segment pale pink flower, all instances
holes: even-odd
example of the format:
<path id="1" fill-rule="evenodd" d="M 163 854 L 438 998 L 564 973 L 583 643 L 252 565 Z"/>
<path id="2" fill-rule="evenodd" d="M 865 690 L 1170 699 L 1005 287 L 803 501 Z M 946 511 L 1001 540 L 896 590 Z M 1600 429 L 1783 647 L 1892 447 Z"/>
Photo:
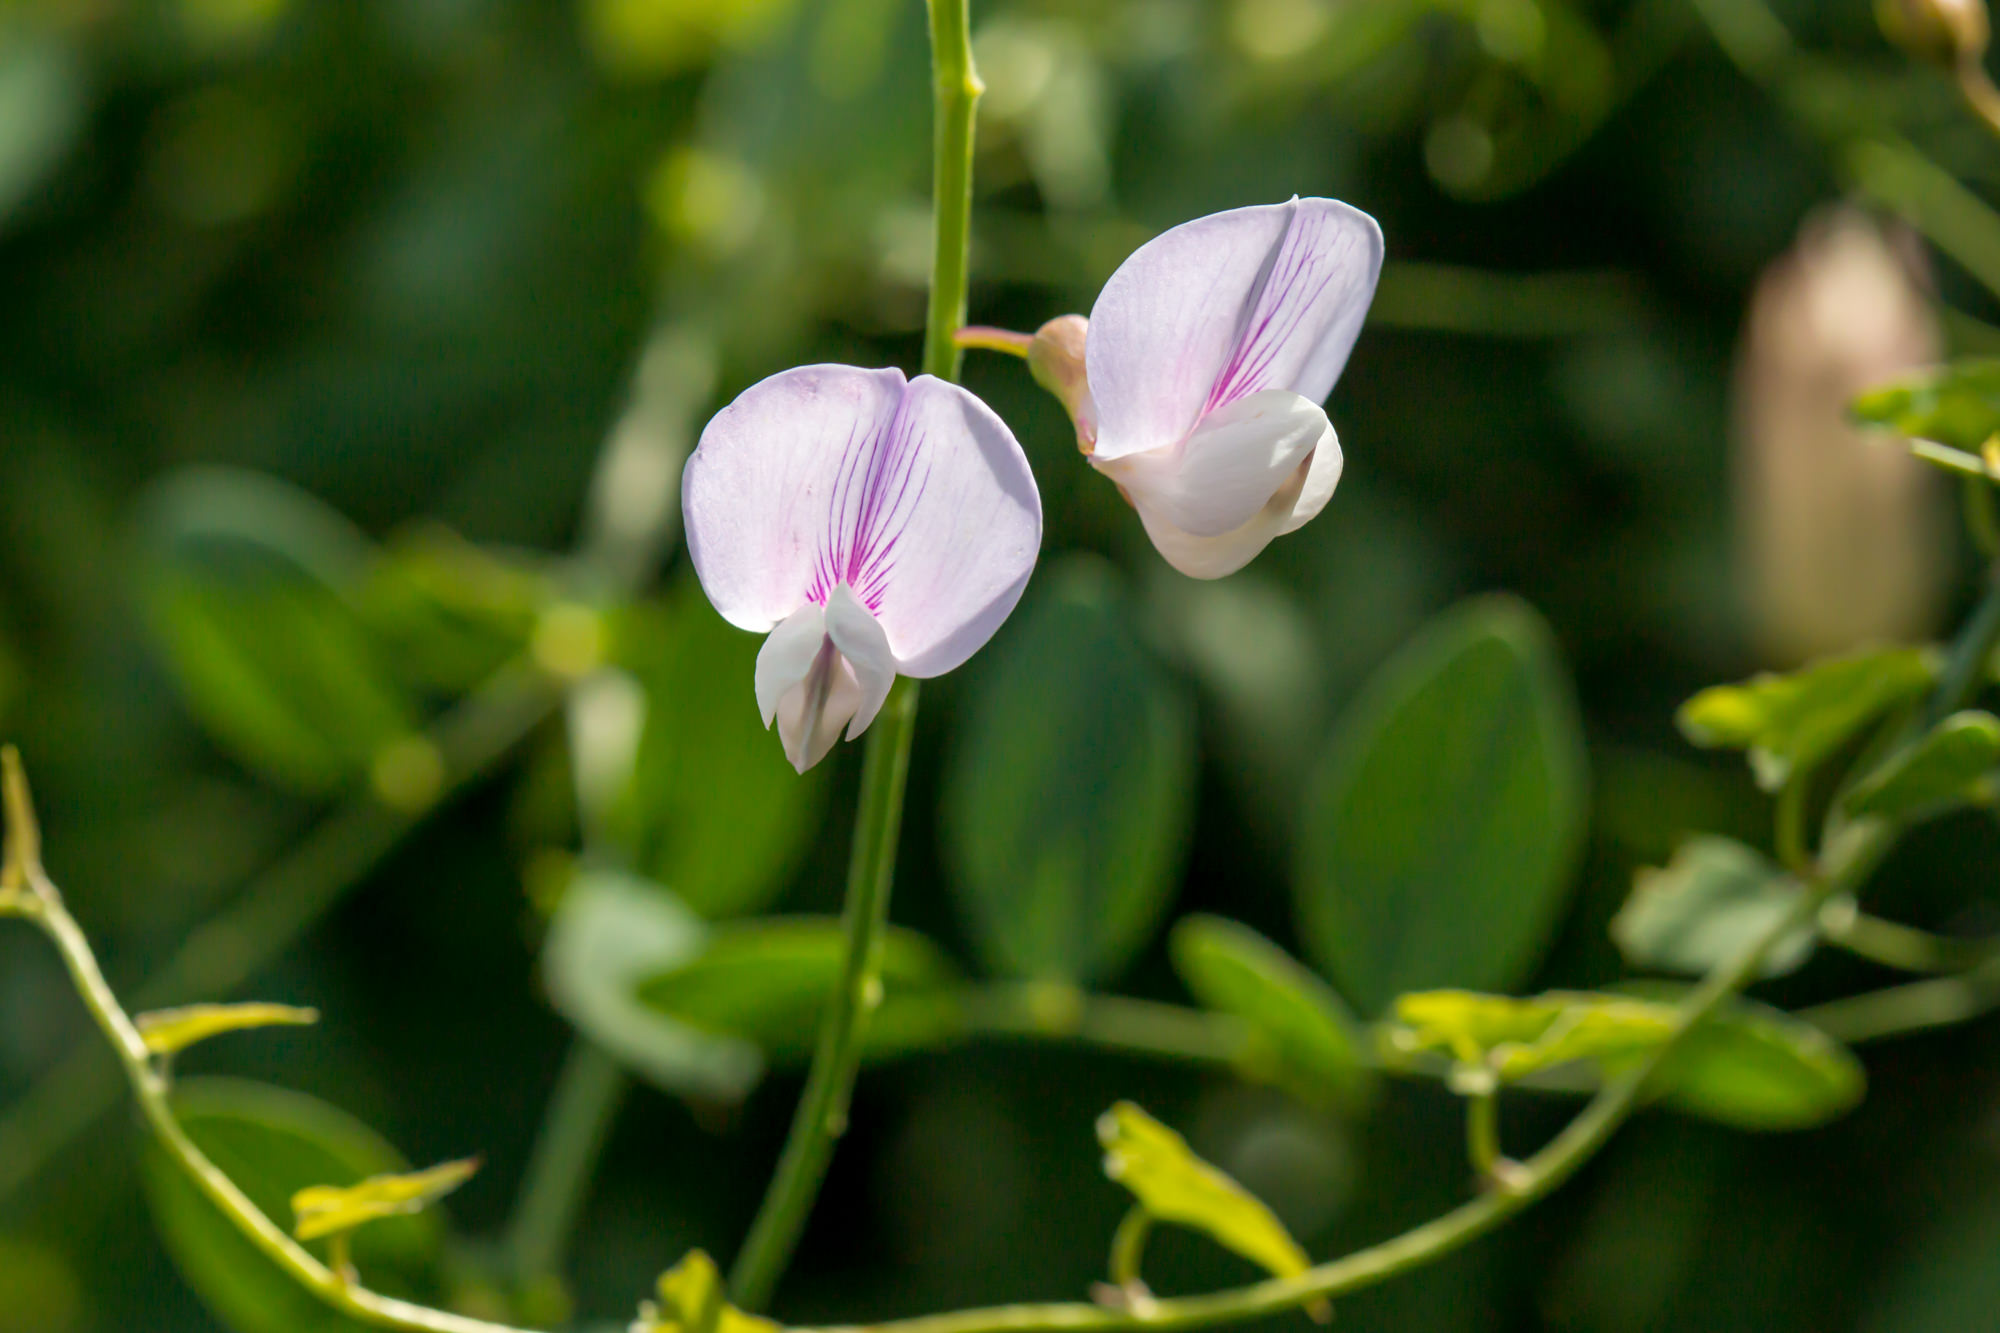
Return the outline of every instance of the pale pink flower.
<path id="1" fill-rule="evenodd" d="M 987 641 L 1017 603 L 1035 562 L 1041 534 L 1041 505 L 1027 462 L 1006 424 L 968 391 L 926 375 L 907 382 L 901 372 L 819 364 L 783 372 L 748 389 L 708 424 L 683 474 L 683 505 L 690 555 L 705 591 L 723 618 L 744 629 L 769 633 L 755 666 L 755 694 L 767 727 L 775 720 L 788 758 L 801 773 L 824 757 L 842 732 L 856 738 L 873 722 L 897 674 L 926 679 L 954 669 Z"/>
<path id="2" fill-rule="evenodd" d="M 1083 383 L 1062 362 L 1082 331 L 1073 317 L 1044 328 L 1037 376 L 1065 396 L 1091 464 L 1116 482 L 1134 506 L 1156 548 L 1176 568 L 1194 577 L 1217 578 L 1241 568 L 1278 535 L 1301 527 L 1327 504 L 1343 468 L 1337 437 L 1321 405 L 1344 368 L 1375 290 L 1384 253 L 1381 232 L 1372 218 L 1337 200 L 1296 198 L 1284 204 L 1230 210 L 1179 225 L 1142 246 L 1116 270 L 1096 300 L 1083 339 Z"/>

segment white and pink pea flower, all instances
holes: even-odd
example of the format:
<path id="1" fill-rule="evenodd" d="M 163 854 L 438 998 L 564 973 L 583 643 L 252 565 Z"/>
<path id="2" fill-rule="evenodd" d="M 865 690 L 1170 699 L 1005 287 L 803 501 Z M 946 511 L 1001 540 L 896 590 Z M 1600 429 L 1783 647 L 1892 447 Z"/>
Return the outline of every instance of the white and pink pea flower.
<path id="1" fill-rule="evenodd" d="M 1375 291 L 1383 256 L 1382 234 L 1373 218 L 1338 200 L 1293 198 L 1287 203 L 1225 211 L 1174 227 L 1133 252 L 1105 284 L 1088 320 L 1069 315 L 1050 322 L 1030 340 L 993 330 L 965 329 L 961 343 L 1026 352 L 1037 379 L 1064 401 L 1076 423 L 1081 449 L 1133 504 L 1152 542 L 1172 566 L 1195 578 L 1217 578 L 1242 568 L 1274 538 L 1301 526 L 1324 508 L 1340 477 L 1343 455 L 1322 405 L 1346 364 Z"/>
<path id="2" fill-rule="evenodd" d="M 1025 456 L 1004 422 L 969 392 L 928 375 L 907 381 L 900 371 L 820 365 L 788 370 L 752 386 L 709 422 L 683 473 L 683 506 L 689 552 L 703 588 L 720 615 L 739 628 L 769 633 L 756 661 L 755 694 L 767 728 L 775 719 L 787 757 L 801 773 L 820 761 L 843 732 L 855 739 L 872 723 L 898 674 L 928 679 L 956 668 L 988 640 L 1018 602 L 1037 558 L 1042 524 L 1040 500 Z"/>

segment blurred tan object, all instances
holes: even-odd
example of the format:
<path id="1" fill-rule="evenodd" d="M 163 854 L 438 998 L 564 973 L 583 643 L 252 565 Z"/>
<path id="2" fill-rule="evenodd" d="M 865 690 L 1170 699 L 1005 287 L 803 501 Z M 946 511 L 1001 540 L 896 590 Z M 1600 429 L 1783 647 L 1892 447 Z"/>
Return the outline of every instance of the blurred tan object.
<path id="1" fill-rule="evenodd" d="M 1845 406 L 1857 392 L 1938 359 L 1941 339 L 1920 272 L 1921 256 L 1908 234 L 1889 231 L 1858 209 L 1842 208 L 1808 219 L 1795 246 L 1761 275 L 1749 308 L 1735 377 L 1735 474 L 1738 552 L 1753 644 L 1773 665 L 1786 665 L 1867 642 L 1922 637 L 1934 629 L 1942 603 L 1951 531 L 1941 509 L 1940 478 L 1910 456 L 1900 440 L 1860 431 L 1846 421 Z"/>

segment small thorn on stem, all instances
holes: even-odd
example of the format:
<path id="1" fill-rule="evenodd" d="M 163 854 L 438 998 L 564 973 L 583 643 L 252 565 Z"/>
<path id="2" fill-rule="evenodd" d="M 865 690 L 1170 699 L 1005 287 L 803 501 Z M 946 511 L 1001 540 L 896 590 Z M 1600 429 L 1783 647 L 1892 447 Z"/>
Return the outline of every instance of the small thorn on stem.
<path id="1" fill-rule="evenodd" d="M 4 860 L 0 860 L 0 895 L 11 896 L 30 891 L 38 892 L 45 879 L 41 862 L 40 834 L 23 765 L 17 747 L 0 747 L 0 805 L 5 815 Z"/>
<path id="2" fill-rule="evenodd" d="M 1498 1157 L 1488 1166 L 1481 1178 L 1482 1187 L 1507 1195 L 1518 1196 L 1525 1193 L 1532 1181 L 1532 1174 L 1525 1165 L 1511 1158 Z"/>

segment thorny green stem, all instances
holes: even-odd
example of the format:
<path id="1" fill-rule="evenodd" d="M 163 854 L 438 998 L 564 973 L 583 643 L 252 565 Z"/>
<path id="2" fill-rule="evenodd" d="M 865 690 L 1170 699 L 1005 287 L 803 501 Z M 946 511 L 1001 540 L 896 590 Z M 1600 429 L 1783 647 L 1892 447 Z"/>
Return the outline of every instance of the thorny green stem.
<path id="1" fill-rule="evenodd" d="M 56 945 L 76 992 L 112 1048 L 144 1118 L 162 1147 L 193 1183 L 260 1252 L 301 1285 L 331 1307 L 377 1327 L 426 1333 L 521 1333 L 513 1328 L 416 1305 L 372 1292 L 315 1257 L 270 1219 L 209 1159 L 184 1131 L 171 1108 L 168 1079 L 153 1061 L 140 1033 L 104 978 L 87 939 L 33 855 L 32 817 L 24 818 L 26 789 L 16 753 L 10 748 L 3 752 L 11 831 L 8 888 L 13 888 L 16 871 L 26 890 L 0 891 L 0 909 L 33 922 Z"/>
<path id="2" fill-rule="evenodd" d="M 917 700 L 916 682 L 900 678 L 868 735 L 844 914 L 846 936 L 842 980 L 825 1014 L 801 1099 L 775 1174 L 729 1277 L 729 1296 L 744 1309 L 762 1310 L 768 1303 L 803 1231 L 845 1120 L 860 1060 L 863 1029 L 881 994 L 881 957 Z M 969 0 L 929 0 L 934 89 L 933 260 L 922 370 L 950 382 L 958 378 L 960 351 L 952 336 L 963 325 L 967 306 L 972 191 L 974 108 L 983 89 L 972 63 Z"/>
<path id="3" fill-rule="evenodd" d="M 391 808 L 369 793 L 327 817 L 282 859 L 248 884 L 231 905 L 195 929 L 166 965 L 137 989 L 133 1000 L 140 1010 L 232 994 L 299 939 L 355 883 L 381 862 L 430 813 Z M 116 1068 L 93 1045 L 72 1051 L 0 1118 L 0 1198 L 23 1185 L 117 1104 L 120 1082 Z M 558 690 L 538 671 L 519 663 L 503 668 L 434 725 L 428 737 L 445 762 L 439 802 L 481 778 L 556 709 Z"/>

